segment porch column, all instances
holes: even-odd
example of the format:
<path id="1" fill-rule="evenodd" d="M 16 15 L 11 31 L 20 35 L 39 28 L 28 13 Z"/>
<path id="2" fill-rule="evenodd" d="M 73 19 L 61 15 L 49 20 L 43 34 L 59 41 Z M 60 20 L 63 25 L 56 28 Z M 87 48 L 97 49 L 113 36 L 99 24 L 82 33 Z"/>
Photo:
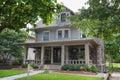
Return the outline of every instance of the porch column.
<path id="1" fill-rule="evenodd" d="M 42 46 L 41 49 L 41 65 L 43 65 L 44 61 L 44 46 Z"/>
<path id="2" fill-rule="evenodd" d="M 68 46 L 66 46 L 65 55 L 66 53 L 66 64 L 68 64 L 69 57 L 68 50 Z"/>
<path id="3" fill-rule="evenodd" d="M 51 63 L 53 63 L 53 47 L 51 47 Z"/>
<path id="4" fill-rule="evenodd" d="M 61 65 L 64 65 L 64 59 L 65 49 L 63 44 L 61 47 L 62 52 L 61 50 Z"/>
<path id="5" fill-rule="evenodd" d="M 27 63 L 26 62 L 26 61 L 28 54 L 28 47 L 23 47 L 25 48 L 24 53 L 24 55 L 23 64 Z"/>
<path id="6" fill-rule="evenodd" d="M 89 65 L 90 58 L 89 53 L 89 43 L 86 43 L 85 46 L 85 64 Z"/>

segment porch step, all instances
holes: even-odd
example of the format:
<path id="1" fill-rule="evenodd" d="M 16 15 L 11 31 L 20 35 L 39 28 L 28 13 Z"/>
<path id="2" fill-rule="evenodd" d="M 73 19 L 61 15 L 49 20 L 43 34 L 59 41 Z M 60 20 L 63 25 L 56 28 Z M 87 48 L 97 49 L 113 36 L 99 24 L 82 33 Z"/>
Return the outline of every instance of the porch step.
<path id="1" fill-rule="evenodd" d="M 47 65 L 48 66 L 50 70 L 60 70 L 61 69 L 61 65 L 49 65 L 51 64 Z M 43 67 L 40 68 L 43 69 Z"/>

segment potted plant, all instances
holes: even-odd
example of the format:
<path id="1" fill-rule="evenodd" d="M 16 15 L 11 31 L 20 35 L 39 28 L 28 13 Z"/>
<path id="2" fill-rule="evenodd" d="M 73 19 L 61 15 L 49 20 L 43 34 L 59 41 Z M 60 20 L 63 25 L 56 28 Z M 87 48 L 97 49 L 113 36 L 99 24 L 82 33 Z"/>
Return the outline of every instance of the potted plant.
<path id="1" fill-rule="evenodd" d="M 76 55 L 78 59 L 81 59 L 82 58 L 83 60 L 85 52 L 83 51 L 79 51 L 79 53 L 78 51 Z"/>

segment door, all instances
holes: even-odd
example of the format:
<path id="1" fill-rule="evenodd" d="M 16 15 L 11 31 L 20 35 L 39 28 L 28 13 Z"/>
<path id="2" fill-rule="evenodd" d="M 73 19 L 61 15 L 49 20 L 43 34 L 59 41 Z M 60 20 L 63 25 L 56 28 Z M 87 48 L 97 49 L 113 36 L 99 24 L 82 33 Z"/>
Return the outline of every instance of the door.
<path id="1" fill-rule="evenodd" d="M 61 47 L 57 47 L 53 49 L 53 62 L 56 63 L 61 63 Z"/>
<path id="2" fill-rule="evenodd" d="M 45 65 L 46 64 L 50 64 L 51 60 L 51 51 L 50 47 L 46 47 L 45 49 L 44 60 Z"/>

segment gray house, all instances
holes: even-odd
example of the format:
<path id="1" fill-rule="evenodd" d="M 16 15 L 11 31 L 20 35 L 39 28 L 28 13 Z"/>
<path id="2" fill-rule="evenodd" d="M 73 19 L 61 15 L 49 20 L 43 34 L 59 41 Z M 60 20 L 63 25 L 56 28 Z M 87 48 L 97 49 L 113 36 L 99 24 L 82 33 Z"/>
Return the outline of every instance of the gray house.
<path id="1" fill-rule="evenodd" d="M 35 42 L 28 42 L 23 44 L 25 48 L 24 61 L 25 64 L 27 60 L 28 62 L 29 60 L 30 64 L 33 64 L 37 66 L 49 65 L 51 69 L 52 69 L 54 65 L 54 69 L 60 69 L 61 65 L 69 64 L 73 64 L 77 65 L 78 64 L 82 65 L 86 64 L 91 65 L 96 65 L 102 73 L 105 69 L 105 65 L 104 50 L 104 45 L 102 41 L 96 38 L 84 37 L 82 36 L 81 32 L 79 32 L 77 28 L 73 26 L 70 26 L 70 21 L 64 17 L 68 16 L 73 15 L 75 14 L 69 9 L 65 7 L 65 10 L 63 10 L 59 13 L 57 17 L 55 17 L 55 21 L 49 25 L 47 26 L 42 23 L 42 21 L 40 21 L 37 23 L 37 27 L 35 29 L 31 29 L 34 31 L 36 35 Z M 27 58 L 29 54 L 29 53 L 28 49 L 31 48 L 36 49 L 33 51 L 35 56 L 34 55 L 34 60 L 30 60 Z"/>

